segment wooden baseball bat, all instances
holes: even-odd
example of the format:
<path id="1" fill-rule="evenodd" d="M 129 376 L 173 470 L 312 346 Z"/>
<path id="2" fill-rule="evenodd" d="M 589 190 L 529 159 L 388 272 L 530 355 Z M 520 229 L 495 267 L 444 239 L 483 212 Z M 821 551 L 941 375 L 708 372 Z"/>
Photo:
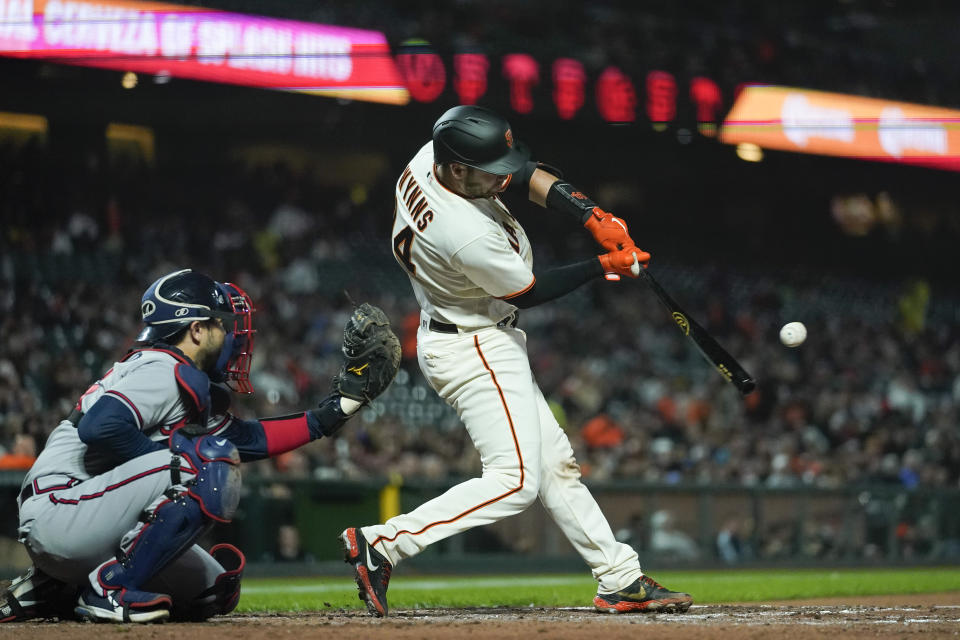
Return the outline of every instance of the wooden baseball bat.
<path id="1" fill-rule="evenodd" d="M 650 287 L 664 305 L 671 313 L 673 319 L 684 334 L 692 340 L 705 359 L 713 365 L 724 379 L 731 383 L 745 396 L 755 390 L 756 382 L 743 368 L 714 338 L 685 312 L 666 292 L 647 269 L 640 269 L 640 276 Z"/>

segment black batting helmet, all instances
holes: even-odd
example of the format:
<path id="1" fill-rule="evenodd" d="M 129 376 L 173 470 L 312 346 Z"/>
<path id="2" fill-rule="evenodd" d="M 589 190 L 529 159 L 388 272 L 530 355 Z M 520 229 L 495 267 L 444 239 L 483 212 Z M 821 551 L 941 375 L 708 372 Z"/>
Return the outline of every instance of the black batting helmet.
<path id="1" fill-rule="evenodd" d="M 495 175 L 505 175 L 514 173 L 521 169 L 530 157 L 530 152 L 526 145 L 514 140 L 509 123 L 503 118 L 489 109 L 477 106 L 461 105 L 447 110 L 436 122 L 433 129 L 433 146 L 435 163 L 457 162 Z"/>

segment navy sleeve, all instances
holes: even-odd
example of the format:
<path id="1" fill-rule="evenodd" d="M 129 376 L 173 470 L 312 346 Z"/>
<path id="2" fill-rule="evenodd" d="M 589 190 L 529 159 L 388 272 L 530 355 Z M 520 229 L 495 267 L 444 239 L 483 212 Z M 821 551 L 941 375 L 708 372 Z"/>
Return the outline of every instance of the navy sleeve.
<path id="1" fill-rule="evenodd" d="M 142 455 L 167 448 L 163 443 L 150 440 L 139 428 L 136 419 L 128 407 L 119 399 L 107 394 L 98 399 L 84 415 L 77 426 L 79 438 L 88 446 L 100 449 L 119 461 L 123 462 Z"/>
<path id="2" fill-rule="evenodd" d="M 217 435 L 227 438 L 237 447 L 242 463 L 261 459 L 268 457 L 267 441 L 265 431 L 259 420 L 242 420 L 233 416 L 231 424 Z"/>
<path id="3" fill-rule="evenodd" d="M 339 396 L 334 394 L 323 401 L 318 409 L 279 417 L 263 418 L 256 420 L 241 420 L 233 416 L 231 424 L 217 434 L 230 440 L 237 447 L 242 462 L 247 462 L 271 457 L 293 449 L 324 436 L 333 436 L 348 418 L 339 408 Z"/>

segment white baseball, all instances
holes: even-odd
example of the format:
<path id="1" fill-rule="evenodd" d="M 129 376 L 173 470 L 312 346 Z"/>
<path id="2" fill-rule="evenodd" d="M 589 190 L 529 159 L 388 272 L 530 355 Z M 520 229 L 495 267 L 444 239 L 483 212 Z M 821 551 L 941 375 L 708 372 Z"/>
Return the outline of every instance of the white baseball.
<path id="1" fill-rule="evenodd" d="M 781 329 L 779 335 L 781 342 L 788 347 L 796 347 L 803 343 L 807 336 L 807 331 L 805 325 L 800 322 L 791 322 L 784 325 Z"/>

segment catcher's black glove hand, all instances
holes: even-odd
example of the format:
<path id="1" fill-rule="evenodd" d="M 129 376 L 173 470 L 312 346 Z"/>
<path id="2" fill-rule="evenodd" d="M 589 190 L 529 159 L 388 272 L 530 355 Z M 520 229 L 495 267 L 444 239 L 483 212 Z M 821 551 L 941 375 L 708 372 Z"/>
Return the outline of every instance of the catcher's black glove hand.
<path id="1" fill-rule="evenodd" d="M 389 319 L 381 309 L 367 302 L 356 308 L 344 328 L 343 350 L 345 361 L 333 383 L 334 389 L 342 396 L 364 403 L 368 403 L 382 393 L 393 380 L 399 368 L 401 353 L 400 341 L 390 328 Z"/>

